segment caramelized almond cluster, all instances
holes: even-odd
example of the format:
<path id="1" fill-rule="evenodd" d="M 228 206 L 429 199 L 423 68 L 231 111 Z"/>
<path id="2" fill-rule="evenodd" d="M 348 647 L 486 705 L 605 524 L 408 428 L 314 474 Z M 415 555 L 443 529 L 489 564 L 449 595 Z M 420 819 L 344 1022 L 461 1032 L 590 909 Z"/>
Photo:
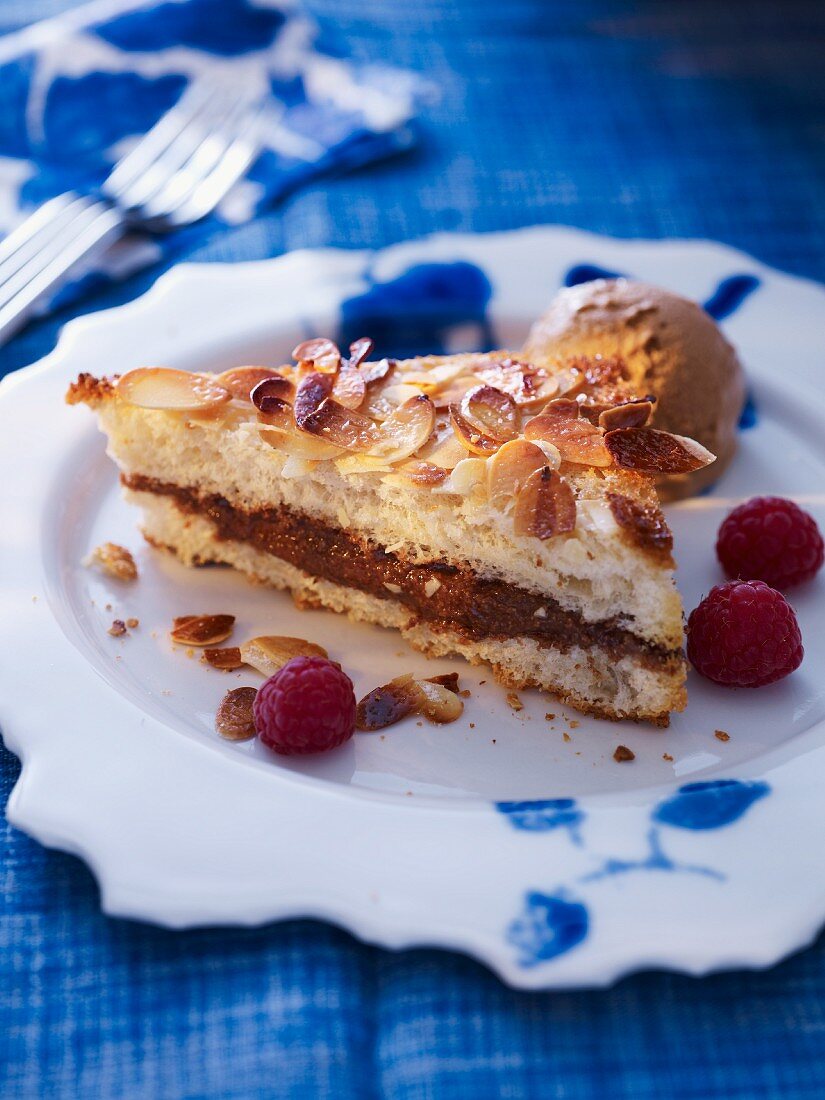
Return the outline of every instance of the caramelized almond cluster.
<path id="1" fill-rule="evenodd" d="M 240 404 L 253 406 L 261 438 L 282 453 L 307 462 L 334 460 L 343 473 L 378 471 L 419 487 L 466 493 L 481 484 L 494 508 L 512 509 L 515 533 L 543 540 L 575 530 L 577 501 L 565 473 L 576 466 L 600 469 L 616 468 L 648 474 L 686 474 L 709 464 L 715 457 L 693 440 L 648 427 L 655 398 L 639 396 L 625 379 L 621 359 L 574 359 L 554 373 L 506 355 L 458 356 L 429 365 L 426 360 L 402 366 L 389 359 L 367 363 L 373 344 L 367 337 L 351 344 L 346 357 L 330 339 L 305 340 L 292 351 L 297 364 L 279 368 L 239 367 L 214 377 L 158 368 L 131 371 L 117 382 L 117 395 L 135 406 L 206 415 Z"/>

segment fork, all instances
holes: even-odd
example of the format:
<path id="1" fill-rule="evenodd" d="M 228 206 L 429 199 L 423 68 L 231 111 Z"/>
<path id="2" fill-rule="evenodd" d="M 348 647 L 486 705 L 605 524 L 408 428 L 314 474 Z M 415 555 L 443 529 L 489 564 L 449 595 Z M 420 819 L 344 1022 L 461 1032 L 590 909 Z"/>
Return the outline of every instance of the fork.
<path id="1" fill-rule="evenodd" d="M 160 235 L 191 224 L 211 213 L 230 189 L 245 173 L 261 149 L 264 124 L 279 111 L 276 105 L 251 96 L 249 87 L 232 88 L 221 83 L 208 89 L 203 82 L 191 85 L 181 98 L 114 167 L 94 198 L 69 191 L 47 201 L 0 243 L 0 345 L 22 326 L 45 295 L 55 288 L 83 260 L 101 253 L 132 229 Z"/>

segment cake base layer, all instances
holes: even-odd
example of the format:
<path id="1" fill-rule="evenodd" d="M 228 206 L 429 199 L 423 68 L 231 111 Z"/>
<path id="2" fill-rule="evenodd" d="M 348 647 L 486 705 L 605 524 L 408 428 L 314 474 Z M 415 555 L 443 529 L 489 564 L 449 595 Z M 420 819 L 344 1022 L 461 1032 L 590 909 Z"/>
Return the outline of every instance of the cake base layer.
<path id="1" fill-rule="evenodd" d="M 258 582 L 290 591 L 300 606 L 327 607 L 352 618 L 398 630 L 412 646 L 433 656 L 457 653 L 474 663 L 489 663 L 498 679 L 511 688 L 537 687 L 551 692 L 578 709 L 600 717 L 641 719 L 666 726 L 669 712 L 685 707 L 684 661 L 680 653 L 661 651 L 613 625 L 553 622 L 552 601 L 533 593 L 510 591 L 511 604 L 523 596 L 535 601 L 535 608 L 551 606 L 551 623 L 545 617 L 530 622 L 531 633 L 474 637 L 463 621 L 452 619 L 427 621 L 410 605 L 409 592 L 392 592 L 393 581 L 383 582 L 380 596 L 351 584 L 338 583 L 344 572 L 340 555 L 333 563 L 335 579 L 311 574 L 247 538 L 230 537 L 219 511 L 203 502 L 203 515 L 182 489 L 143 488 L 141 478 L 128 478 L 128 497 L 145 511 L 144 533 L 151 543 L 172 551 L 187 565 L 228 563 Z M 426 580 L 421 577 L 425 598 L 434 600 L 434 610 L 441 601 L 435 599 L 440 589 L 426 597 Z"/>

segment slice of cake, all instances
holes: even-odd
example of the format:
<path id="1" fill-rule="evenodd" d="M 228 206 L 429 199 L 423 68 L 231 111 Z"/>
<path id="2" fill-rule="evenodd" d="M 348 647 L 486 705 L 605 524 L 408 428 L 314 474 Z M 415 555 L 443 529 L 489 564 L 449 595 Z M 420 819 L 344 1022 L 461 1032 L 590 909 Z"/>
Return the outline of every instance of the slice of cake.
<path id="1" fill-rule="evenodd" d="M 645 719 L 660 725 L 685 704 L 682 608 L 673 580 L 672 537 L 659 508 L 652 475 L 695 470 L 714 458 L 694 441 L 646 427 L 652 406 L 621 383 L 621 363 L 596 357 L 553 370 L 533 367 L 504 352 L 367 363 L 371 343 L 358 340 L 345 358 L 329 340 L 311 340 L 295 349 L 296 365 L 276 369 L 241 367 L 216 376 L 147 367 L 110 380 L 81 375 L 66 398 L 97 410 L 129 499 L 143 510 L 145 537 L 155 546 L 172 551 L 186 564 L 228 563 L 258 582 L 289 590 L 299 605 L 328 608 L 399 631 L 414 647 L 432 655 L 461 654 L 474 663 L 487 661 L 500 681 L 512 688 L 541 687 L 582 711 L 603 717 Z"/>

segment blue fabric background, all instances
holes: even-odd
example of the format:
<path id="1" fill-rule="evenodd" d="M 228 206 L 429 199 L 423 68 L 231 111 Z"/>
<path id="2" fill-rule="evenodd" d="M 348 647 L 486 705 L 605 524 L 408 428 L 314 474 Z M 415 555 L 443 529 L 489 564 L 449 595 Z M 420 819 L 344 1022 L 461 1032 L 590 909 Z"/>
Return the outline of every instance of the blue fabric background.
<path id="1" fill-rule="evenodd" d="M 0 1095 L 12 1097 L 317 1097 L 422 1100 L 512 1098 L 818 1098 L 825 1094 L 825 953 L 823 942 L 765 974 L 734 973 L 699 981 L 662 974 L 639 975 L 605 992 L 529 995 L 508 991 L 477 963 L 432 950 L 392 954 L 359 945 L 344 933 L 317 923 L 295 922 L 253 931 L 214 930 L 175 934 L 99 916 L 96 885 L 78 860 L 42 848 L 5 824 L 0 832 Z M 362 58 L 375 57 L 426 72 L 441 84 L 445 97 L 424 116 L 425 141 L 410 155 L 308 188 L 266 217 L 198 244 L 188 259 L 223 261 L 258 258 L 309 245 L 380 245 L 439 229 L 490 230 L 548 220 L 624 236 L 703 236 L 726 241 L 788 271 L 825 279 L 825 8 L 814 2 L 727 4 L 715 0 L 621 3 L 604 0 L 417 0 L 409 5 L 371 0 L 313 0 L 309 7 Z M 37 324 L 0 352 L 0 373 L 25 365 L 48 351 L 68 311 Z M 65 0 L 3 0 L 0 10 L 3 31 L 61 9 Z M 114 304 L 144 290 L 157 268 L 84 304 L 87 309 Z M 13 756 L 0 750 L 0 792 L 4 803 L 18 770 Z"/>

